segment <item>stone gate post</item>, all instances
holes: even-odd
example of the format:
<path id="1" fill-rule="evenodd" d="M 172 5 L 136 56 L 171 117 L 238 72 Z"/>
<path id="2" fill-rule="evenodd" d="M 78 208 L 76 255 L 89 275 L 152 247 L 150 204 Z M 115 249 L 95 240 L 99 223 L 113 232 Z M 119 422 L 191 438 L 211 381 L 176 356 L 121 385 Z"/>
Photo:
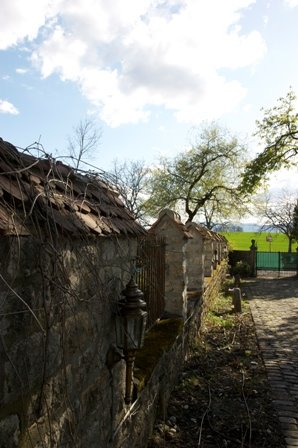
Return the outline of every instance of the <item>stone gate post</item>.
<path id="1" fill-rule="evenodd" d="M 169 209 L 165 209 L 160 212 L 158 220 L 150 228 L 149 232 L 166 238 L 166 253 L 165 257 L 166 261 L 165 278 L 165 314 L 186 317 L 187 311 L 187 276 L 186 267 L 187 263 L 185 246 L 191 236 L 184 224 L 181 222 L 180 217 L 177 213 Z"/>
<path id="2" fill-rule="evenodd" d="M 251 277 L 256 277 L 257 275 L 257 269 L 256 260 L 257 248 L 256 243 L 254 239 L 251 240 L 250 253 L 250 268 L 251 272 L 250 273 Z"/>

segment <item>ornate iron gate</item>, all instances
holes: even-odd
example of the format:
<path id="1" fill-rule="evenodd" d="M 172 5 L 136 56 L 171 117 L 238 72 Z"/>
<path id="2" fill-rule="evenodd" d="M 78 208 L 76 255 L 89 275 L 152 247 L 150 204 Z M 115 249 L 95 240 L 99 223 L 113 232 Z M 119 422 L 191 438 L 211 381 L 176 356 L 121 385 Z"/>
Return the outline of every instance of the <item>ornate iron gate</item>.
<path id="1" fill-rule="evenodd" d="M 149 235 L 139 240 L 138 249 L 136 280 L 137 284 L 144 294 L 144 299 L 147 303 L 148 319 L 147 327 L 150 328 L 155 323 L 157 319 L 161 317 L 164 311 L 165 277 L 165 239 L 153 235 Z"/>

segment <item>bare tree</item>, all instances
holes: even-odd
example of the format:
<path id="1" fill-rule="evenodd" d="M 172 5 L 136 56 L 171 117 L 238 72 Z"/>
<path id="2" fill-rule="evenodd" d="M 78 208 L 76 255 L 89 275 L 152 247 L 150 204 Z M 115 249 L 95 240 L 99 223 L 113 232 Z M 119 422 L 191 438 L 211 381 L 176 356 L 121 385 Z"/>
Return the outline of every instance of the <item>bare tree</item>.
<path id="1" fill-rule="evenodd" d="M 102 131 L 96 124 L 94 120 L 87 118 L 82 120 L 74 127 L 73 131 L 73 135 L 68 138 L 68 147 L 70 155 L 73 161 L 74 167 L 76 169 L 78 169 L 83 158 L 84 157 L 88 156 L 98 148 L 102 135 Z"/>
<path id="2" fill-rule="evenodd" d="M 145 162 L 140 160 L 128 162 L 126 161 L 122 162 L 116 159 L 113 163 L 113 167 L 109 174 L 123 201 L 132 214 L 145 225 L 147 224 L 145 217 L 145 213 L 142 207 L 145 198 L 147 177 L 149 173 L 149 168 L 145 166 Z"/>
<path id="3" fill-rule="evenodd" d="M 288 252 L 292 252 L 292 243 L 296 240 L 295 227 L 295 209 L 297 206 L 297 195 L 294 196 L 284 192 L 281 198 L 280 198 L 274 203 L 267 203 L 264 212 L 264 216 L 266 220 L 263 227 L 267 230 L 276 230 L 285 235 L 288 239 Z"/>

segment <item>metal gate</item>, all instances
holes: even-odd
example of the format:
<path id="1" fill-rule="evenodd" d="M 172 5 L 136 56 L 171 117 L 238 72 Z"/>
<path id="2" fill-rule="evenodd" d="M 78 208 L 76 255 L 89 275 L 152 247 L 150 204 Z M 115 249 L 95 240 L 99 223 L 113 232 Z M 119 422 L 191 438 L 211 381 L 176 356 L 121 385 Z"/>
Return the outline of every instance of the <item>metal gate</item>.
<path id="1" fill-rule="evenodd" d="M 138 245 L 138 253 L 136 269 L 136 282 L 144 294 L 144 299 L 147 303 L 148 319 L 147 328 L 150 328 L 163 313 L 165 305 L 164 301 L 165 287 L 165 239 L 153 235 L 149 235 L 140 239 Z"/>
<path id="2" fill-rule="evenodd" d="M 294 272 L 298 272 L 298 252 L 293 253 L 279 252 L 259 252 L 259 250 L 256 254 L 256 265 L 257 271 L 274 271 L 279 273 L 284 272 L 288 272 L 292 273 Z"/>

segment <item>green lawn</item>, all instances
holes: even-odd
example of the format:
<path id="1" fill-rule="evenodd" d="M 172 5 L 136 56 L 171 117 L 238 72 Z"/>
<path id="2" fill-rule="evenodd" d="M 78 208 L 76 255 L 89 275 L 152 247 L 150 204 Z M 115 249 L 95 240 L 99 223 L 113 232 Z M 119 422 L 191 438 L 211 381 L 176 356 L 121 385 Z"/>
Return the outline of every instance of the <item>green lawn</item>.
<path id="1" fill-rule="evenodd" d="M 270 234 L 267 232 L 219 232 L 226 237 L 229 242 L 230 249 L 235 250 L 249 250 L 251 244 L 251 240 L 255 239 L 259 251 L 285 252 L 289 251 L 288 250 L 288 240 L 285 235 L 277 233 L 270 233 L 272 240 L 271 245 L 265 238 Z M 292 251 L 295 251 L 297 244 L 294 243 L 292 246 Z"/>

